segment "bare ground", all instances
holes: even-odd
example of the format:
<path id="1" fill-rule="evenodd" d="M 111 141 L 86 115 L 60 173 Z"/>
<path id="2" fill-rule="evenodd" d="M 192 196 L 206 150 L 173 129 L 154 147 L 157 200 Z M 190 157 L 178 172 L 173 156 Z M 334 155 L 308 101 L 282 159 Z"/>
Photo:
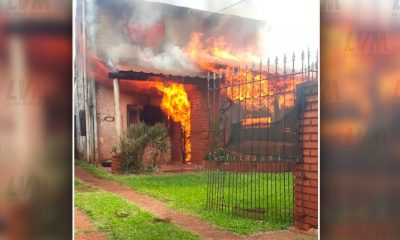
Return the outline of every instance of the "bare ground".
<path id="1" fill-rule="evenodd" d="M 89 219 L 82 211 L 77 208 L 75 208 L 74 221 L 75 219 L 75 231 L 74 235 L 76 240 L 106 240 L 107 238 L 105 234 L 96 230 L 93 224 Z"/>
<path id="2" fill-rule="evenodd" d="M 127 200 L 137 205 L 142 209 L 151 213 L 160 219 L 165 219 L 189 231 L 196 233 L 204 239 L 227 240 L 237 240 L 241 239 L 252 240 L 293 240 L 310 239 L 309 235 L 296 229 L 270 232 L 265 232 L 251 236 L 242 236 L 229 232 L 219 230 L 210 224 L 196 217 L 177 211 L 167 208 L 164 202 L 149 196 L 137 192 L 128 187 L 120 185 L 110 181 L 99 179 L 90 174 L 80 167 L 76 165 L 75 172 L 76 177 L 83 181 L 87 182 L 105 191 L 111 192 L 118 195 Z"/>

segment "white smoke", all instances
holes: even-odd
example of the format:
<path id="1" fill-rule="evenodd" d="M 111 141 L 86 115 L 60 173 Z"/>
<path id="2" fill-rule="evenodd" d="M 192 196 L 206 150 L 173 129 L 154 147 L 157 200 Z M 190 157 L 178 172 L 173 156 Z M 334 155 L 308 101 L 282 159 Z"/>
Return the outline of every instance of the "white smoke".
<path id="1" fill-rule="evenodd" d="M 299 9 L 305 9 L 299 1 L 285 0 L 281 3 L 268 1 L 247 0 L 222 12 L 223 13 L 259 19 L 267 22 L 264 28 L 258 29 L 242 23 L 241 26 L 226 28 L 225 23 L 234 20 L 227 18 L 217 21 L 212 20 L 198 21 L 195 17 L 185 16 L 184 21 L 170 13 L 166 13 L 164 8 L 131 0 L 95 0 L 89 1 L 86 21 L 87 23 L 89 44 L 95 55 L 103 59 L 105 63 L 115 70 L 125 68 L 129 69 L 129 65 L 146 69 L 152 69 L 156 72 L 161 72 L 175 74 L 190 74 L 199 72 L 196 66 L 187 55 L 184 50 L 190 36 L 188 32 L 196 30 L 194 28 L 203 29 L 208 36 L 216 36 L 223 33 L 228 35 L 227 40 L 231 45 L 242 46 L 247 41 L 256 41 L 261 48 L 256 54 L 262 57 L 268 56 L 274 59 L 276 55 L 281 59 L 285 53 L 291 58 L 292 53 L 296 52 L 298 60 L 301 52 L 309 47 L 312 52 L 316 51 L 319 45 L 319 21 L 318 14 L 319 2 L 315 0 L 307 7 L 307 11 L 299 11 Z M 165 35 L 156 48 L 145 47 L 129 38 L 124 30 L 128 24 L 138 25 L 142 28 L 151 27 L 156 23 L 166 20 L 171 24 L 165 27 Z M 229 0 L 217 1 L 206 0 L 198 1 L 160 0 L 162 2 L 214 12 L 222 9 L 230 4 L 236 3 Z M 293 19 L 300 19 L 294 23 Z M 255 32 L 259 33 L 256 37 Z"/>
<path id="2" fill-rule="evenodd" d="M 133 42 L 127 38 L 126 34 L 123 30 L 125 25 L 133 23 L 139 23 L 141 27 L 145 28 L 150 27 L 157 22 L 161 20 L 162 8 L 150 8 L 151 5 L 141 4 L 134 4 L 136 2 L 120 0 L 113 3 L 108 2 L 106 6 L 102 6 L 102 1 L 90 1 L 86 6 L 86 28 L 88 49 L 103 60 L 106 65 L 114 70 L 128 70 L 130 66 L 140 67 L 158 72 L 174 74 L 185 74 L 199 72 L 199 70 L 186 54 L 184 50 L 185 45 L 181 47 L 167 41 L 161 45 L 159 50 L 149 48 Z M 125 15 L 119 11 L 126 10 Z"/>
<path id="3" fill-rule="evenodd" d="M 294 51 L 299 60 L 302 50 L 307 51 L 308 47 L 312 53 L 315 53 L 319 47 L 319 20 L 320 0 L 309 0 L 306 5 L 303 1 L 293 0 L 246 0 L 239 3 L 239 0 L 195 0 L 190 1 L 184 0 L 153 0 L 158 2 L 187 7 L 212 12 L 217 12 L 253 19 L 261 20 L 266 22 L 265 27 L 259 30 L 258 42 L 261 49 L 257 54 L 263 57 L 269 57 L 273 59 L 277 56 L 280 60 L 285 53 L 290 57 Z M 360 16 L 370 16 L 367 14 L 360 14 Z M 343 1 L 345 5 L 349 1 Z"/>
<path id="4" fill-rule="evenodd" d="M 189 72 L 192 73 L 200 70 L 195 66 L 191 60 L 183 50 L 179 46 L 169 44 L 165 47 L 165 51 L 158 55 L 154 55 L 153 50 L 149 48 L 143 49 L 144 59 L 149 59 L 151 64 L 154 68 L 159 70 L 165 72 L 180 74 L 184 74 Z"/>

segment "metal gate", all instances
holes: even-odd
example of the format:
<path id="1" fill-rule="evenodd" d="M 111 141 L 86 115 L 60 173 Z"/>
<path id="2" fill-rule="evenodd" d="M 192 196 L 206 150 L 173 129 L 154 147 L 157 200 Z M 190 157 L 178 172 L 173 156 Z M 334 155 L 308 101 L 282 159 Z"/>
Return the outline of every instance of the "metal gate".
<path id="1" fill-rule="evenodd" d="M 293 223 L 294 215 L 294 174 L 295 164 L 302 161 L 302 157 L 299 144 L 299 111 L 302 97 L 298 88 L 305 82 L 317 79 L 318 75 L 318 52 L 315 60 L 312 64 L 309 50 L 306 57 L 303 51 L 301 58 L 301 70 L 297 70 L 294 53 L 288 67 L 286 55 L 283 60 L 283 67 L 279 69 L 277 57 L 273 66 L 268 58 L 265 67 L 261 62 L 257 65 L 228 68 L 219 72 L 208 73 L 209 143 L 209 151 L 206 164 L 208 173 L 207 196 L 207 209 L 221 211 L 241 217 L 257 219 L 289 225 Z"/>

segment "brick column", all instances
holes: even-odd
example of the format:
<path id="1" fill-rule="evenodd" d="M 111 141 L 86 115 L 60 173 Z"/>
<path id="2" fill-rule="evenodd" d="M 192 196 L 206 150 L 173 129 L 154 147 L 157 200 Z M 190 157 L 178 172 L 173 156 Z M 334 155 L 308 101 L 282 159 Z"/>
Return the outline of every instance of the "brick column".
<path id="1" fill-rule="evenodd" d="M 300 129 L 299 137 L 300 151 L 303 156 L 302 161 L 296 164 L 295 175 L 295 223 L 296 227 L 303 230 L 307 230 L 311 228 L 318 228 L 318 84 L 315 80 L 302 85 L 299 90 L 299 95 L 301 99 L 297 99 L 301 102 L 299 118 Z"/>
<path id="2" fill-rule="evenodd" d="M 184 86 L 188 93 L 188 97 L 191 105 L 191 127 L 192 125 L 191 133 L 192 153 L 192 157 L 191 161 L 193 164 L 202 165 L 204 160 L 205 155 L 208 153 L 208 146 L 209 142 L 208 137 L 208 127 L 209 115 L 207 95 L 207 84 L 201 86 L 199 85 L 195 87 L 193 85 L 192 87 Z"/>

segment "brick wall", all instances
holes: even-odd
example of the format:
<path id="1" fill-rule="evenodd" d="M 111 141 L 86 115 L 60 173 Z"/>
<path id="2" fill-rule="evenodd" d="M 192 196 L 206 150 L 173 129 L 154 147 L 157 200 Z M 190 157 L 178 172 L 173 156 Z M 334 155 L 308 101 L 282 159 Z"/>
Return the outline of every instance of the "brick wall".
<path id="1" fill-rule="evenodd" d="M 295 175 L 295 224 L 297 228 L 305 230 L 312 228 L 318 228 L 318 83 L 313 81 L 303 85 L 299 92 L 302 96 L 301 98 L 302 106 L 300 106 L 300 132 L 299 136 L 300 140 L 300 150 L 303 157 L 303 161 L 296 164 Z"/>
<path id="2" fill-rule="evenodd" d="M 113 88 L 100 84 L 99 84 L 96 92 L 97 102 L 97 107 L 96 112 L 98 124 L 99 161 L 112 158 L 111 150 L 113 146 L 117 144 L 116 134 L 115 123 L 114 121 L 106 121 L 105 119 L 108 117 L 115 117 L 114 108 L 114 95 Z M 148 104 L 148 100 L 141 96 L 133 94 L 125 94 L 121 92 L 120 97 L 121 125 L 124 131 L 127 129 L 127 105 L 141 105 Z"/>
<path id="3" fill-rule="evenodd" d="M 191 105 L 191 125 L 192 127 L 191 132 L 192 154 L 191 162 L 194 164 L 203 165 L 204 158 L 208 151 L 208 124 L 209 118 L 207 104 L 207 88 L 206 84 L 198 85 L 185 85 L 185 88 L 188 93 L 188 97 Z"/>
<path id="4" fill-rule="evenodd" d="M 247 161 L 235 162 L 237 161 L 229 162 L 207 161 L 207 169 L 219 169 L 223 168 L 226 171 L 240 172 L 247 173 L 253 171 L 259 173 L 282 173 L 292 171 L 292 164 L 285 162 L 277 163 L 279 162 L 261 162 Z"/>
<path id="5" fill-rule="evenodd" d="M 192 128 L 191 132 L 192 152 L 192 163 L 195 164 L 202 165 L 205 155 L 208 151 L 208 120 L 207 97 L 207 90 L 205 84 L 194 85 L 192 84 L 185 84 L 185 88 L 188 93 L 188 97 L 191 105 L 191 122 Z M 104 120 L 105 117 L 110 116 L 114 116 L 114 95 L 112 88 L 99 84 L 97 91 L 97 111 L 99 138 L 99 160 L 111 159 L 111 155 L 110 151 L 116 142 L 115 135 L 116 137 L 115 122 L 108 122 Z M 159 99 L 144 97 L 137 94 L 125 94 L 121 92 L 120 101 L 122 124 L 124 130 L 126 130 L 127 122 L 127 104 L 138 105 L 150 104 L 155 106 L 159 106 L 161 97 Z M 175 143 L 181 145 L 181 137 L 176 137 L 176 139 L 170 139 Z M 179 156 L 178 159 L 171 159 L 177 162 L 183 162 L 182 156 Z M 177 149 L 178 151 L 182 151 L 182 149 Z"/>

